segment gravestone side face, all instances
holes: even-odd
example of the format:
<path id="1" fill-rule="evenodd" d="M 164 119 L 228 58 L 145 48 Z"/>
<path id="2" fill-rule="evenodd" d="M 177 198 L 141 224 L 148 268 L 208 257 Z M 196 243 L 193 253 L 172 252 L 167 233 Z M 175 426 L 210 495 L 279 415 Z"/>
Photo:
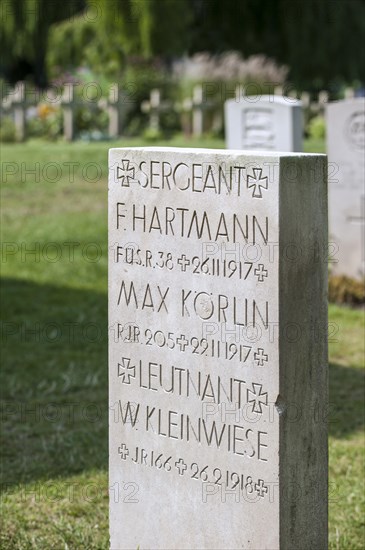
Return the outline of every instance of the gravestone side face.
<path id="1" fill-rule="evenodd" d="M 327 259 L 319 258 L 314 249 L 327 250 L 326 156 L 322 155 L 299 155 L 189 149 L 138 148 L 109 150 L 109 269 L 110 533 L 112 549 L 293 549 L 327 549 L 327 376 L 326 316 Z"/>
<path id="2" fill-rule="evenodd" d="M 226 145 L 228 149 L 299 152 L 303 150 L 302 138 L 303 134 L 303 117 L 301 101 L 289 97 L 269 96 L 262 96 L 258 98 L 246 96 L 225 101 L 225 123 Z"/>
<path id="3" fill-rule="evenodd" d="M 365 158 L 365 98 L 356 98 L 330 103 L 327 108 L 327 143 L 329 166 L 329 205 L 330 257 L 332 272 L 339 275 L 345 275 L 358 279 L 364 277 L 365 273 L 365 170 L 364 166 Z"/>

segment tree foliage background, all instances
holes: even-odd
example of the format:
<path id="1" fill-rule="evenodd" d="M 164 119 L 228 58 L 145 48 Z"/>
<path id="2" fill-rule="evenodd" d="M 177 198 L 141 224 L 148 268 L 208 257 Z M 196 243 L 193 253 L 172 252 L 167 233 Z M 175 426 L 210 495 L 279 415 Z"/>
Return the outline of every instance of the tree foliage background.
<path id="1" fill-rule="evenodd" d="M 246 57 L 253 54 L 262 53 L 290 67 L 289 79 L 298 87 L 312 88 L 329 87 L 336 82 L 365 82 L 365 0 L 87 0 L 0 0 L 1 12 L 0 31 L 0 74 L 11 82 L 27 77 L 43 88 L 47 83 L 50 72 L 64 71 L 84 63 L 94 70 L 110 72 L 114 77 L 123 72 L 133 56 L 147 60 L 158 57 L 167 67 L 172 58 L 203 51 L 218 53 L 229 50 L 239 51 Z"/>

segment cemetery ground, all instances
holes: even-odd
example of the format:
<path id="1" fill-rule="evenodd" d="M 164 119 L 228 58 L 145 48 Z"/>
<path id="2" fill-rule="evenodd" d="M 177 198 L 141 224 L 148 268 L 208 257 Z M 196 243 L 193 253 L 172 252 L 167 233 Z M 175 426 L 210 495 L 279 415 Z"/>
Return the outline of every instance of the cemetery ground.
<path id="1" fill-rule="evenodd" d="M 2 146 L 3 177 L 2 200 L 2 359 L 2 421 L 1 496 L 2 520 L 0 547 L 6 550 L 35 548 L 96 549 L 108 548 L 108 501 L 107 276 L 107 150 L 114 146 L 158 145 L 129 139 L 116 142 L 57 144 L 35 141 L 22 145 Z M 364 461 L 363 346 L 364 310 L 329 305 L 330 393 L 329 433 L 330 489 L 329 525 L 331 550 L 360 549 L 364 546 L 364 496 L 363 473 Z M 223 141 L 211 139 L 185 141 L 182 137 L 162 144 L 177 146 L 224 147 Z M 324 152 L 324 143 L 306 141 L 306 151 Z"/>

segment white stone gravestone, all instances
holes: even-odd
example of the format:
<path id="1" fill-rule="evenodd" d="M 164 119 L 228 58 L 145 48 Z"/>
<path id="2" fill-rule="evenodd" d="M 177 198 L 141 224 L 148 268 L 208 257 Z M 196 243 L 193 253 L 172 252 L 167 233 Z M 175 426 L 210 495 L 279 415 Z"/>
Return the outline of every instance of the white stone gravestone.
<path id="1" fill-rule="evenodd" d="M 355 98 L 331 103 L 327 106 L 327 148 L 329 164 L 329 200 L 330 260 L 333 274 L 344 275 L 359 279 L 365 276 L 365 141 L 365 98 Z"/>
<path id="2" fill-rule="evenodd" d="M 327 261 L 313 251 L 326 250 L 327 234 L 326 156 L 322 155 L 252 154 L 233 151 L 161 148 L 110 149 L 109 162 L 109 271 L 110 533 L 112 549 L 282 549 L 321 550 L 327 548 L 327 303 Z"/>
<path id="3" fill-rule="evenodd" d="M 249 96 L 241 96 L 225 101 L 225 125 L 226 145 L 228 149 L 274 151 L 299 152 L 303 150 L 303 123 L 302 102 L 294 98 L 271 95 L 265 95 L 258 98 Z"/>

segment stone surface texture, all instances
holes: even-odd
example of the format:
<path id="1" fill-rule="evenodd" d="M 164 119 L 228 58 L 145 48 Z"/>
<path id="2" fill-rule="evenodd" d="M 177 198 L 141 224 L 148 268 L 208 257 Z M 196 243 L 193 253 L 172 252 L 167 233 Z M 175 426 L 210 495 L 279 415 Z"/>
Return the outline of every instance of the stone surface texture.
<path id="1" fill-rule="evenodd" d="M 326 156 L 316 155 L 163 148 L 110 149 L 109 158 L 109 287 L 110 533 L 112 549 L 280 549 L 322 550 L 327 548 L 327 286 L 327 219 Z"/>

